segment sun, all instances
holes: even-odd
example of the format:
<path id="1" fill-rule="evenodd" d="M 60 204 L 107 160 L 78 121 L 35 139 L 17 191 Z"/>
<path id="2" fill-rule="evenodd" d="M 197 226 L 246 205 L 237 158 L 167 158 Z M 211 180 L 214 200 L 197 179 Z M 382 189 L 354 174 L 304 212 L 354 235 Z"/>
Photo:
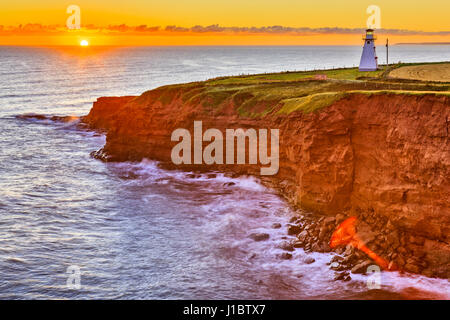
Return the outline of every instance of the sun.
<path id="1" fill-rule="evenodd" d="M 80 46 L 88 46 L 89 44 L 90 43 L 86 40 L 82 40 L 80 43 Z"/>

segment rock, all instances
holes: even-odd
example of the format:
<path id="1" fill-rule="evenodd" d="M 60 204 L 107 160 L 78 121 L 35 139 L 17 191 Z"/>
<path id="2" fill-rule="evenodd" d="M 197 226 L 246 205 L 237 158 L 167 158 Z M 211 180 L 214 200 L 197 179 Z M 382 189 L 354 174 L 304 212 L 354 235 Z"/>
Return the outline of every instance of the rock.
<path id="1" fill-rule="evenodd" d="M 365 253 L 361 252 L 363 251 L 356 250 L 354 253 L 354 254 L 357 259 L 361 259 L 365 257 L 366 257 Z"/>
<path id="2" fill-rule="evenodd" d="M 420 260 L 418 263 L 419 266 L 423 269 L 427 268 L 428 266 L 428 262 L 424 260 Z"/>
<path id="3" fill-rule="evenodd" d="M 306 219 L 302 216 L 300 215 L 299 214 L 298 219 L 297 221 L 302 224 L 304 224 L 305 220 Z"/>
<path id="4" fill-rule="evenodd" d="M 330 261 L 331 263 L 336 262 L 342 262 L 344 258 L 338 255 L 335 255 Z"/>
<path id="5" fill-rule="evenodd" d="M 233 186 L 237 183 L 233 182 L 226 182 L 228 183 L 224 183 L 223 186 L 228 187 Z"/>
<path id="6" fill-rule="evenodd" d="M 345 256 L 342 262 L 344 264 L 349 265 L 353 265 L 358 258 L 356 255 L 352 254 Z"/>
<path id="7" fill-rule="evenodd" d="M 334 262 L 330 264 L 330 269 L 336 271 L 342 271 L 348 269 L 343 265 L 342 265 L 337 262 Z"/>
<path id="8" fill-rule="evenodd" d="M 324 225 L 334 224 L 336 220 L 336 218 L 334 217 L 328 217 L 324 219 L 323 224 Z"/>
<path id="9" fill-rule="evenodd" d="M 390 261 L 388 265 L 387 269 L 393 271 L 398 269 L 398 268 L 394 262 L 395 261 Z"/>
<path id="10" fill-rule="evenodd" d="M 410 243 L 415 244 L 421 246 L 424 244 L 425 240 L 423 237 L 415 236 L 417 237 L 413 236 L 410 236 L 409 239 Z"/>
<path id="11" fill-rule="evenodd" d="M 273 229 L 278 229 L 282 227 L 283 226 L 279 223 L 274 223 L 272 226 Z"/>
<path id="12" fill-rule="evenodd" d="M 404 267 L 405 270 L 409 272 L 415 273 L 419 273 L 420 271 L 420 270 L 419 266 L 416 265 L 411 263 L 407 263 Z"/>
<path id="13" fill-rule="evenodd" d="M 109 162 L 111 158 L 104 150 L 104 148 L 102 148 L 96 151 L 92 151 L 90 154 L 90 156 L 101 161 L 105 162 Z"/>
<path id="14" fill-rule="evenodd" d="M 264 241 L 269 239 L 270 237 L 270 235 L 266 233 L 253 233 L 248 236 L 255 241 Z"/>
<path id="15" fill-rule="evenodd" d="M 391 244 L 393 248 L 396 248 L 400 246 L 400 239 L 397 232 L 396 231 L 393 231 L 389 232 L 386 238 L 387 238 L 386 240 Z"/>
<path id="16" fill-rule="evenodd" d="M 343 273 L 335 273 L 334 280 L 335 281 L 343 280 L 345 276 L 345 274 Z"/>
<path id="17" fill-rule="evenodd" d="M 46 120 L 49 118 L 46 116 L 41 114 L 37 114 L 31 113 L 33 114 L 27 114 L 17 115 L 16 118 L 21 119 L 31 119 L 42 120 Z"/>
<path id="18" fill-rule="evenodd" d="M 331 249 L 328 243 L 322 243 L 321 248 L 321 252 L 331 252 Z"/>
<path id="19" fill-rule="evenodd" d="M 330 265 L 330 269 L 337 268 L 339 266 L 339 262 L 335 261 L 334 262 L 332 261 L 328 261 L 330 262 L 326 263 L 329 267 Z"/>
<path id="20" fill-rule="evenodd" d="M 323 227 L 324 228 L 321 228 L 318 236 L 320 240 L 323 240 L 321 241 L 325 240 L 325 239 L 327 235 L 327 229 Z"/>
<path id="21" fill-rule="evenodd" d="M 406 246 L 408 238 L 407 240 L 407 238 L 405 234 L 401 234 L 400 239 L 401 244 L 402 246 Z"/>
<path id="22" fill-rule="evenodd" d="M 386 229 L 390 231 L 395 230 L 395 227 L 391 220 L 388 220 L 387 224 L 386 225 Z"/>
<path id="23" fill-rule="evenodd" d="M 292 252 L 293 250 L 294 252 L 294 248 L 293 246 L 290 242 L 286 241 L 282 241 L 284 242 L 281 242 L 278 246 L 280 249 Z"/>
<path id="24" fill-rule="evenodd" d="M 303 259 L 303 262 L 306 264 L 311 264 L 315 262 L 315 259 L 311 257 L 307 257 Z"/>
<path id="25" fill-rule="evenodd" d="M 366 261 L 360 263 L 354 266 L 351 270 L 352 273 L 357 274 L 361 274 L 366 273 L 367 269 L 368 266 L 375 263 L 370 260 L 366 260 Z"/>
<path id="26" fill-rule="evenodd" d="M 408 246 L 408 250 L 413 253 L 413 256 L 419 259 L 423 258 L 426 254 L 426 251 L 425 251 L 423 246 L 415 244 L 409 244 Z"/>
<path id="27" fill-rule="evenodd" d="M 405 263 L 405 259 L 401 256 L 399 255 L 395 258 L 395 262 L 397 266 L 402 267 L 404 266 L 406 262 Z"/>
<path id="28" fill-rule="evenodd" d="M 292 259 L 292 254 L 287 252 L 283 252 L 279 257 L 281 258 L 279 259 L 288 260 Z"/>
<path id="29" fill-rule="evenodd" d="M 374 232 L 372 230 L 369 225 L 363 222 L 361 222 L 357 224 L 357 226 L 356 230 L 359 237 L 363 242 L 364 243 L 367 245 L 369 244 L 376 239 L 377 234 Z"/>
<path id="30" fill-rule="evenodd" d="M 293 243 L 293 247 L 296 248 L 302 248 L 303 246 L 303 242 L 297 241 Z"/>
<path id="31" fill-rule="evenodd" d="M 397 250 L 397 251 L 399 254 L 403 254 L 407 253 L 407 250 L 403 247 L 399 247 Z"/>
<path id="32" fill-rule="evenodd" d="M 450 273 L 448 269 L 448 266 L 441 266 L 437 268 L 434 265 L 433 267 L 433 277 L 439 278 L 450 279 Z"/>
<path id="33" fill-rule="evenodd" d="M 299 226 L 293 225 L 289 225 L 288 228 L 288 234 L 291 235 L 296 235 L 300 233 L 301 232 L 301 228 Z"/>
<path id="34" fill-rule="evenodd" d="M 346 279 L 349 275 L 349 273 L 344 271 L 345 272 L 336 272 L 335 275 L 334 280 L 337 281 Z"/>
<path id="35" fill-rule="evenodd" d="M 429 269 L 426 269 L 422 271 L 422 274 L 426 276 L 427 277 L 432 278 L 434 275 L 433 271 Z"/>
<path id="36" fill-rule="evenodd" d="M 378 246 L 383 252 L 386 251 L 389 247 L 389 246 L 387 242 L 383 240 L 381 240 L 378 242 Z"/>
<path id="37" fill-rule="evenodd" d="M 417 264 L 417 259 L 413 257 L 408 257 L 406 260 L 406 264 Z"/>
<path id="38" fill-rule="evenodd" d="M 317 252 L 322 252 L 322 248 L 320 244 L 316 243 L 315 243 L 311 246 L 311 250 Z"/>
<path id="39" fill-rule="evenodd" d="M 217 174 L 211 173 L 212 174 L 208 174 L 207 177 L 209 179 L 213 179 L 217 177 Z"/>
<path id="40" fill-rule="evenodd" d="M 345 216 L 342 214 L 337 214 L 335 218 L 335 223 L 338 224 L 345 220 Z"/>
<path id="41" fill-rule="evenodd" d="M 279 185 L 284 188 L 288 186 L 290 184 L 288 180 L 284 180 L 280 182 Z"/>
<path id="42" fill-rule="evenodd" d="M 438 269 L 440 269 L 440 266 L 447 270 L 447 273 L 450 273 L 449 267 L 450 263 L 450 245 L 446 243 L 438 241 L 430 240 L 427 239 L 424 244 L 424 249 L 426 252 L 426 260 L 432 265 L 436 268 L 436 273 L 438 273 Z M 438 274 L 443 274 L 440 270 Z"/>
<path id="43" fill-rule="evenodd" d="M 345 250 L 343 254 L 345 256 L 349 256 L 353 255 L 354 251 L 354 250 L 353 246 L 349 245 L 347 245 Z"/>

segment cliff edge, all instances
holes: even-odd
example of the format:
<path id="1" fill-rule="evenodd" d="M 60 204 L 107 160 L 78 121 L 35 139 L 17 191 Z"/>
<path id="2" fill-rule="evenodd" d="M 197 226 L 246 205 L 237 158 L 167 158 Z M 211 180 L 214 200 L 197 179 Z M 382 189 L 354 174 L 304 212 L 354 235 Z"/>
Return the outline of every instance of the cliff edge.
<path id="1" fill-rule="evenodd" d="M 317 80 L 313 78 L 290 79 L 280 77 L 239 78 L 224 78 L 203 82 L 161 87 L 136 97 L 109 97 L 99 98 L 88 115 L 82 121 L 92 128 L 106 130 L 106 145 L 93 155 L 105 161 L 138 161 L 144 158 L 159 160 L 167 167 L 189 170 L 213 170 L 230 171 L 239 174 L 259 174 L 259 165 L 174 165 L 171 161 L 171 150 L 178 142 L 171 142 L 171 133 L 178 128 L 185 128 L 193 132 L 193 122 L 202 120 L 204 128 L 216 128 L 222 131 L 239 128 L 274 128 L 280 131 L 279 151 L 280 159 L 278 174 L 262 179 L 274 186 L 294 205 L 306 210 L 334 218 L 330 227 L 330 219 L 312 229 L 302 230 L 302 221 L 295 232 L 309 238 L 316 251 L 329 251 L 328 243 L 330 234 L 343 217 L 356 215 L 368 230 L 365 234 L 366 243 L 381 256 L 395 263 L 402 270 L 437 277 L 450 278 L 450 147 L 449 139 L 450 111 L 449 85 L 426 83 L 363 81 L 350 81 L 331 79 Z"/>

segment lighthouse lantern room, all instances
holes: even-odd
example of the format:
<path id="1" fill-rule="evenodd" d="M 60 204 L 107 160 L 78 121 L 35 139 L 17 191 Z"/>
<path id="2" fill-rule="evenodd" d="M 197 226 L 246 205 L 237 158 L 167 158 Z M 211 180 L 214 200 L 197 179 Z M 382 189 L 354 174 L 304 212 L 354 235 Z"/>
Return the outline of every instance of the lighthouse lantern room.
<path id="1" fill-rule="evenodd" d="M 375 43 L 374 42 L 376 38 L 374 34 L 374 29 L 367 29 L 364 37 L 363 35 L 364 45 L 363 50 L 361 58 L 359 67 L 359 71 L 376 71 L 378 67 L 378 63 L 377 59 Z"/>

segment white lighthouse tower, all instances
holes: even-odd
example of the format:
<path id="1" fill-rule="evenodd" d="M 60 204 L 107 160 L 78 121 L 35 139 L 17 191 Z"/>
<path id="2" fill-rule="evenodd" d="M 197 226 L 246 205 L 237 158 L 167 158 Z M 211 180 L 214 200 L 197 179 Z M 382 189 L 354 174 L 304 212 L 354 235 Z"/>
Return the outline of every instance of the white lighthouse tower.
<path id="1" fill-rule="evenodd" d="M 375 43 L 374 42 L 376 38 L 374 35 L 374 29 L 366 29 L 366 35 L 362 38 L 365 40 L 359 67 L 359 71 L 376 71 L 378 67 L 378 63 L 377 59 Z"/>

